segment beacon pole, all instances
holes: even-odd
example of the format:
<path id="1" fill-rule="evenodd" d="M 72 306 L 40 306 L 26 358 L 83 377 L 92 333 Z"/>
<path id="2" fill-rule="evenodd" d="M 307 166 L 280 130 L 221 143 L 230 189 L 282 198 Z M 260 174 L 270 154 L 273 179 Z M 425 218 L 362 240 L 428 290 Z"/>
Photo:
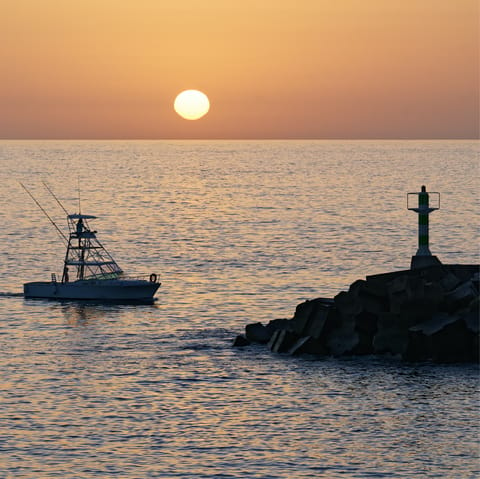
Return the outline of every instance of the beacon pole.
<path id="1" fill-rule="evenodd" d="M 418 249 L 414 257 L 412 255 L 411 265 L 411 269 L 416 269 L 441 264 L 437 257 L 432 255 L 429 246 L 429 214 L 434 211 L 440 209 L 440 193 L 434 192 L 427 192 L 424 184 L 419 192 L 407 194 L 407 209 L 416 212 L 418 215 Z M 410 206 L 411 200 L 413 196 L 418 196 L 418 206 L 414 207 Z M 430 197 L 433 197 L 434 201 L 434 206 L 430 206 Z"/>

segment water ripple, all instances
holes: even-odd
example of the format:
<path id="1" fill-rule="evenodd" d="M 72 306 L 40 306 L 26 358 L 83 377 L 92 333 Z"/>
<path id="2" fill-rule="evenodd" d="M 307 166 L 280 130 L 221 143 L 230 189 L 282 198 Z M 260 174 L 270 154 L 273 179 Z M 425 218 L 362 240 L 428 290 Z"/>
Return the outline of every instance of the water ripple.
<path id="1" fill-rule="evenodd" d="M 477 144 L 467 142 L 0 142 L 1 179 L 4 201 L 0 287 L 0 369 L 0 476 L 7 478 L 228 478 L 402 478 L 475 477 L 480 476 L 478 441 L 478 367 L 466 365 L 403 364 L 393 359 L 355 358 L 316 360 L 275 355 L 258 346 L 231 349 L 231 340 L 247 323 L 291 316 L 298 301 L 319 296 L 331 296 L 367 274 L 406 267 L 416 246 L 416 220 L 405 208 L 405 191 L 417 191 L 421 184 L 442 192 L 442 210 L 432 215 L 432 249 L 447 262 L 478 262 L 478 177 Z M 139 265 L 163 274 L 158 304 L 151 306 L 107 305 L 22 300 L 20 290 L 24 281 L 43 280 L 60 267 L 64 256 L 47 224 L 12 178 L 28 183 L 60 225 L 65 220 L 31 178 L 45 177 L 69 208 L 75 209 L 77 172 L 82 171 L 84 207 L 99 216 L 98 225 L 102 240 L 126 270 L 138 271 Z"/>

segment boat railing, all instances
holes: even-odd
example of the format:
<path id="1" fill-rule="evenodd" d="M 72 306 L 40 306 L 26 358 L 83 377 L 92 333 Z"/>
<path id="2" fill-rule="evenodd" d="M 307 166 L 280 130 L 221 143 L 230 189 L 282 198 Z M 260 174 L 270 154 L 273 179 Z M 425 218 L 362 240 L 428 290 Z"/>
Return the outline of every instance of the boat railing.
<path id="1" fill-rule="evenodd" d="M 136 280 L 141 280 L 148 281 L 154 283 L 159 283 L 160 281 L 160 275 L 155 273 L 148 274 L 144 273 L 131 273 L 127 275 L 123 274 L 119 275 L 119 279 Z"/>
<path id="2" fill-rule="evenodd" d="M 136 273 L 125 275 L 127 274 L 109 273 L 102 273 L 104 274 L 99 274 L 87 276 L 84 279 L 84 281 L 112 280 L 139 280 L 148 281 L 154 283 L 160 283 L 160 275 L 153 273 L 152 274 L 140 273 L 136 274 Z M 51 282 L 56 284 L 57 280 L 57 276 L 54 272 L 51 275 Z"/>

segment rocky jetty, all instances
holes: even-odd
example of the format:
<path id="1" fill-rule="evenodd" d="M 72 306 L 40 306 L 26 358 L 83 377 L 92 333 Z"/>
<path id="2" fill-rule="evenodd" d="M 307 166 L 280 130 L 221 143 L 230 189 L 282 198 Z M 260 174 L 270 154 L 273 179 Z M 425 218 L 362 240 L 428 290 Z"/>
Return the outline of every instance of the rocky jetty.
<path id="1" fill-rule="evenodd" d="M 479 284 L 480 274 L 478 265 L 445 265 L 439 264 L 430 267 L 373 275 L 354 282 L 347 291 L 340 292 L 332 299 L 317 298 L 299 304 L 292 319 L 273 320 L 266 325 L 255 323 L 246 326 L 244 335 L 239 335 L 234 342 L 234 346 L 244 346 L 253 343 L 265 344 L 273 352 L 295 355 L 304 354 L 341 356 L 383 354 L 394 355 L 409 361 L 462 362 L 479 362 Z"/>

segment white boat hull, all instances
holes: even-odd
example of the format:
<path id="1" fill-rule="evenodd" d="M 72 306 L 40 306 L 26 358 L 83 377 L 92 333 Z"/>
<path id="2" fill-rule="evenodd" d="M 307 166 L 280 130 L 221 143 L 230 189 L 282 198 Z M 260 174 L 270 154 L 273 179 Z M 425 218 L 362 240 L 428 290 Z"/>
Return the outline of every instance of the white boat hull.
<path id="1" fill-rule="evenodd" d="M 51 282 L 32 282 L 24 284 L 24 298 L 39 298 L 57 300 L 82 300 L 140 302 L 153 302 L 155 293 L 161 284 L 142 280 L 129 280 L 116 279 L 112 280 L 81 280 L 67 283 Z"/>

